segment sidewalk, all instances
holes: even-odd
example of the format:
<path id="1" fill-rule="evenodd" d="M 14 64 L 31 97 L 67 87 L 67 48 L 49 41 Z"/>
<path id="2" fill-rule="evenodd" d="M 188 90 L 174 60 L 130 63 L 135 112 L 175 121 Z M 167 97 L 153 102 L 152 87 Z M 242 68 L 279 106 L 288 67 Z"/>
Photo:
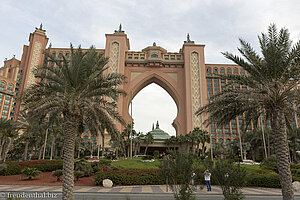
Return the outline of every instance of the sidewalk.
<path id="1" fill-rule="evenodd" d="M 135 186 L 116 186 L 112 188 L 96 187 L 74 187 L 74 192 L 77 193 L 113 193 L 134 194 L 155 194 L 168 193 L 172 193 L 169 187 L 167 193 L 166 189 L 166 185 L 137 185 Z M 0 192 L 22 192 L 20 191 L 29 192 L 62 192 L 62 186 L 25 186 L 17 185 L 19 186 L 13 185 L 0 185 Z M 253 188 L 247 187 L 242 190 L 245 195 L 264 195 L 281 196 L 281 189 L 273 188 Z M 215 195 L 222 194 L 221 188 L 217 186 L 212 186 L 212 191 L 210 192 L 206 191 L 206 189 L 201 190 L 197 189 L 196 194 L 203 194 L 207 195 L 210 194 Z M 296 192 L 295 195 L 300 197 L 300 192 Z"/>

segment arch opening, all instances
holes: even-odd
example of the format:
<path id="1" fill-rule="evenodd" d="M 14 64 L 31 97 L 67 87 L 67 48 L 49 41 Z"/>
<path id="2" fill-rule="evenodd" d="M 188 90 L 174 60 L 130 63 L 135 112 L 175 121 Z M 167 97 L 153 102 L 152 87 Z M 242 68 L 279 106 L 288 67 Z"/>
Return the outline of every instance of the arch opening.
<path id="1" fill-rule="evenodd" d="M 153 80 L 151 82 L 147 82 L 147 84 L 143 85 L 137 89 L 133 95 L 133 113 L 132 113 L 134 121 L 135 130 L 138 132 L 142 132 L 145 134 L 152 130 L 153 123 L 159 122 L 160 128 L 166 132 L 171 136 L 176 134 L 176 130 L 173 126 L 173 122 L 176 118 L 178 113 L 178 106 L 171 94 L 162 86 L 158 83 Z M 131 114 L 131 108 L 129 104 L 129 114 Z"/>

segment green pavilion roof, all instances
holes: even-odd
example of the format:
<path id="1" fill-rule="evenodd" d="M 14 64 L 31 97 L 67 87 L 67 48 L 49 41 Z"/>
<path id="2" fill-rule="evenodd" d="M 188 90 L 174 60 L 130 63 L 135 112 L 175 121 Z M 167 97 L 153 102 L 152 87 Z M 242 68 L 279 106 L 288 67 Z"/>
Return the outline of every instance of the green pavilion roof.
<path id="1" fill-rule="evenodd" d="M 156 127 L 154 130 L 154 124 L 153 124 L 152 129 L 153 130 L 149 132 L 152 134 L 154 141 L 164 141 L 170 138 L 171 137 L 170 135 L 159 128 L 159 124 L 157 120 Z"/>

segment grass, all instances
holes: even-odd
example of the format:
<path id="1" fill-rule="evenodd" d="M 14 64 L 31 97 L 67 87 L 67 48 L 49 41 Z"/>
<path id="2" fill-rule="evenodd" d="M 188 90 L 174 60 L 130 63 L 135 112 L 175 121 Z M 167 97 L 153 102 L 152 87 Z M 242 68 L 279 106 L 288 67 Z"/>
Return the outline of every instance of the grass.
<path id="1" fill-rule="evenodd" d="M 156 158 L 154 162 L 143 162 L 142 163 L 141 158 L 134 158 L 131 160 L 130 158 L 126 159 L 120 158 L 120 160 L 118 161 L 112 162 L 111 166 L 120 166 L 126 169 L 148 169 L 152 168 L 156 169 L 160 168 L 158 166 L 160 162 Z"/>

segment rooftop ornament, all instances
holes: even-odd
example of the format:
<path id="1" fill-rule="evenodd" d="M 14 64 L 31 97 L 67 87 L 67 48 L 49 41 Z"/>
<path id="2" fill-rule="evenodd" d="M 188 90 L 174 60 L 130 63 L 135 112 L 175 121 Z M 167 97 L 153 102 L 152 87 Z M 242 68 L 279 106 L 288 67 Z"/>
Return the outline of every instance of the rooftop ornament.
<path id="1" fill-rule="evenodd" d="M 41 23 L 39 28 L 35 27 L 37 28 L 34 29 L 39 30 L 46 32 L 47 31 L 43 29 L 43 27 L 42 23 Z"/>
<path id="2" fill-rule="evenodd" d="M 115 30 L 115 34 L 116 32 L 120 33 L 124 33 L 123 29 L 122 31 L 122 26 L 120 22 L 119 29 L 117 30 Z"/>
<path id="3" fill-rule="evenodd" d="M 186 43 L 193 43 L 195 42 L 190 40 L 190 36 L 188 32 L 187 36 L 187 40 L 183 42 Z"/>
<path id="4" fill-rule="evenodd" d="M 153 42 L 153 46 L 156 46 L 156 42 Z"/>

